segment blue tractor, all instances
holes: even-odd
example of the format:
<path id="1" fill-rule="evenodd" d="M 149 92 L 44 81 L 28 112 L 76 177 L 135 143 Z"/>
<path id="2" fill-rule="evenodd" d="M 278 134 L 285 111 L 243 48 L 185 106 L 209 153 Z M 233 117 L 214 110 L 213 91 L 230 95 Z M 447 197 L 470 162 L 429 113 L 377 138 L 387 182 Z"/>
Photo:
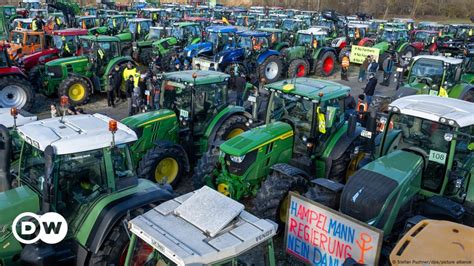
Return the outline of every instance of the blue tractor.
<path id="1" fill-rule="evenodd" d="M 212 65 L 216 70 L 228 73 L 235 72 L 241 73 L 251 77 L 258 78 L 258 80 L 264 79 L 266 83 L 276 82 L 280 77 L 283 70 L 283 65 L 280 53 L 278 51 L 269 49 L 271 34 L 267 32 L 253 31 L 243 31 L 237 33 L 237 37 L 235 42 L 235 46 L 226 48 L 216 53 L 211 57 L 195 57 L 193 60 L 193 65 L 199 64 L 202 69 L 207 69 Z"/>
<path id="2" fill-rule="evenodd" d="M 237 31 L 237 28 L 233 26 L 211 26 L 207 27 L 204 33 L 204 41 L 194 44 L 189 45 L 184 48 L 184 55 L 191 61 L 194 57 L 201 56 L 209 57 L 214 55 L 220 51 L 230 49 L 235 47 L 235 39 Z"/>

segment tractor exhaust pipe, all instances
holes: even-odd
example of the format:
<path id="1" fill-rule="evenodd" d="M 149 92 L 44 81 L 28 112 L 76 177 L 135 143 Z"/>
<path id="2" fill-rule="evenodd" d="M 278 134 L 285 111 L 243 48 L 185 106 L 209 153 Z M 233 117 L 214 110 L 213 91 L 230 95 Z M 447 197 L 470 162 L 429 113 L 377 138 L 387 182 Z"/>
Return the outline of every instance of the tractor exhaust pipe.
<path id="1" fill-rule="evenodd" d="M 11 189 L 11 181 L 12 183 L 10 172 L 10 162 L 12 150 L 12 143 L 9 131 L 5 126 L 0 124 L 0 193 Z"/>
<path id="2" fill-rule="evenodd" d="M 45 150 L 44 152 L 45 162 L 45 182 L 43 182 L 42 194 L 42 204 L 41 209 L 43 213 L 46 213 L 50 211 L 50 205 L 53 198 L 54 188 L 52 179 L 53 171 L 53 165 L 55 154 L 54 148 L 52 146 L 48 145 Z"/>

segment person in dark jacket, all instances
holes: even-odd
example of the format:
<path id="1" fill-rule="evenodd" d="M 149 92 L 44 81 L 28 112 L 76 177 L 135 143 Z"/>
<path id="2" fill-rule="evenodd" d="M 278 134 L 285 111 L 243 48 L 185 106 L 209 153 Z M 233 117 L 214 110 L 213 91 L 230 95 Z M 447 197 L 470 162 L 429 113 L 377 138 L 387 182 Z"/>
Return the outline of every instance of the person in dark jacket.
<path id="1" fill-rule="evenodd" d="M 134 87 L 134 76 L 132 75 L 131 74 L 126 82 L 126 90 L 125 92 L 127 100 L 128 106 L 128 112 L 129 116 L 133 115 L 132 100 L 132 96 Z"/>
<path id="2" fill-rule="evenodd" d="M 384 75 L 383 80 L 380 85 L 385 86 L 389 86 L 390 84 L 390 80 L 395 64 L 395 55 L 393 54 L 387 59 L 387 63 L 383 70 L 384 71 Z"/>
<path id="3" fill-rule="evenodd" d="M 115 107 L 115 97 L 119 98 L 120 97 L 124 98 L 120 94 L 121 90 L 120 89 L 122 78 L 120 67 L 119 65 L 116 65 L 109 75 L 109 87 L 107 92 L 108 94 L 108 106 L 111 107 L 109 106 Z"/>
<path id="4" fill-rule="evenodd" d="M 243 106 L 243 96 L 246 85 L 246 81 L 245 77 L 242 76 L 231 72 L 230 87 L 230 89 L 234 91 L 236 95 L 236 105 L 239 106 Z"/>
<path id="5" fill-rule="evenodd" d="M 369 80 L 364 90 L 365 98 L 368 105 L 370 106 L 371 102 L 372 102 L 372 98 L 374 94 L 377 84 L 378 81 L 376 77 L 375 78 L 375 74 L 371 73 L 369 76 Z"/>

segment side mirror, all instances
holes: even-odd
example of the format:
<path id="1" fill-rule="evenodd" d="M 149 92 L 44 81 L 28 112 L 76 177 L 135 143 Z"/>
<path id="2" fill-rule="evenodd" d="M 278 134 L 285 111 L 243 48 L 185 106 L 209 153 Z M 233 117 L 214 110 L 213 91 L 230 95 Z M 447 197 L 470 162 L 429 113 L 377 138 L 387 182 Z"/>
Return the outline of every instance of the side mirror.
<path id="1" fill-rule="evenodd" d="M 348 119 L 348 126 L 347 135 L 350 137 L 354 136 L 355 132 L 356 132 L 357 120 L 357 116 L 355 115 L 350 115 Z"/>

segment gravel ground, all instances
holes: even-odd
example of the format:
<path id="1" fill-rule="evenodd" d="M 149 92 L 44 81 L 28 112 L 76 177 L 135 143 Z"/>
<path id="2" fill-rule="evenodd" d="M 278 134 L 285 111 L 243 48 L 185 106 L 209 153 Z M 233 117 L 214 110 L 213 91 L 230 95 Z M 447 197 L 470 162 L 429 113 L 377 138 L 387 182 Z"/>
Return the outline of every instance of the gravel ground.
<path id="1" fill-rule="evenodd" d="M 101 113 L 118 120 L 122 119 L 127 116 L 127 102 L 121 102 L 114 108 L 108 107 L 105 94 L 96 93 L 91 98 L 90 102 L 82 107 L 86 113 Z M 339 72 L 326 79 L 332 80 L 351 87 L 351 94 L 357 99 L 357 95 L 361 94 L 365 83 L 359 83 L 357 80 L 358 70 L 358 66 L 351 66 L 349 81 L 341 81 Z M 277 261 L 277 265 L 305 265 L 284 252 L 284 239 L 283 235 L 279 235 L 274 240 L 275 252 Z M 39 94 L 36 97 L 36 102 L 32 112 L 38 116 L 38 120 L 50 117 L 49 105 L 58 103 L 58 98 L 49 98 Z M 193 190 L 191 178 L 182 180 L 176 192 L 178 194 L 183 194 Z M 390 87 L 377 86 L 376 94 L 391 95 L 395 92 L 393 80 Z M 245 261 L 251 265 L 261 265 L 256 261 L 252 261 L 263 257 L 256 251 L 249 254 L 250 257 L 245 256 Z M 383 73 L 378 73 L 379 84 L 382 80 Z"/>

